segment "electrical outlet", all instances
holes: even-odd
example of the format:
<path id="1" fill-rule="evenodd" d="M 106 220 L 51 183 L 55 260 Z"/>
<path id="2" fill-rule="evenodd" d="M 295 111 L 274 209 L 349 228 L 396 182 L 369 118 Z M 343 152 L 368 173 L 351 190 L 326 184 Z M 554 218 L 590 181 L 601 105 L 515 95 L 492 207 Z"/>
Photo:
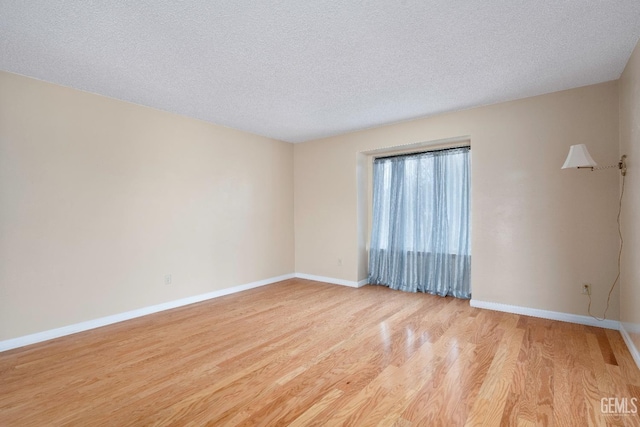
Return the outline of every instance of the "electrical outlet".
<path id="1" fill-rule="evenodd" d="M 166 285 L 170 285 L 172 282 L 172 275 L 170 274 L 166 274 L 164 277 L 164 284 Z"/>
<path id="2" fill-rule="evenodd" d="M 582 288 L 582 292 L 580 292 L 584 295 L 591 295 L 591 284 L 587 283 L 583 283 Z"/>

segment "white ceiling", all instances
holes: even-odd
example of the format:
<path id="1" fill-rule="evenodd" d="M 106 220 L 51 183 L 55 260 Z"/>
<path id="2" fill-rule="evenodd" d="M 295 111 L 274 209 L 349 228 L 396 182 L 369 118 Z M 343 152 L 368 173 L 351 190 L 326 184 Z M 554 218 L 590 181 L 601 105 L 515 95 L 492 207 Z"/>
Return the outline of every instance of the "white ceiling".
<path id="1" fill-rule="evenodd" d="M 0 69 L 176 113 L 286 141 L 299 142 L 448 111 L 452 111 L 618 79 L 640 35 L 640 0 L 285 0 L 257 1 L 235 0 L 107 0 L 0 0 Z"/>

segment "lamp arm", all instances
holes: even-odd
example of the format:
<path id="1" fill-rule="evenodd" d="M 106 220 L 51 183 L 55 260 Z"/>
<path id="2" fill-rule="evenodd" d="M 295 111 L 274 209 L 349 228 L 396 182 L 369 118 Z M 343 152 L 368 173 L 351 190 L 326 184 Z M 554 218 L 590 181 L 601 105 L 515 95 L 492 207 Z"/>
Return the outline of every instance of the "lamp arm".
<path id="1" fill-rule="evenodd" d="M 615 168 L 621 170 L 622 177 L 626 175 L 627 168 L 626 165 L 626 155 L 622 155 L 621 159 L 620 160 L 617 164 L 605 166 L 597 167 L 578 167 L 578 169 L 590 169 L 591 171 L 608 169 Z"/>

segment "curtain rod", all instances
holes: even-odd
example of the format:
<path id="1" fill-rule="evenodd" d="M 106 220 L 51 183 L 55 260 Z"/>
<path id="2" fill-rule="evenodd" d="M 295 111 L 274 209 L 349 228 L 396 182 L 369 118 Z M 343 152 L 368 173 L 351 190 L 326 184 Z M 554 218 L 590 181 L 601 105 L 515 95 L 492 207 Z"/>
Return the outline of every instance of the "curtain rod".
<path id="1" fill-rule="evenodd" d="M 471 151 L 471 146 L 468 144 L 465 145 L 461 145 L 457 146 L 431 150 L 426 150 L 417 152 L 403 153 L 393 155 L 378 157 L 374 157 L 374 160 L 381 160 L 399 157 L 405 157 L 421 155 L 421 154 L 434 153 L 454 150 L 466 148 Z"/>

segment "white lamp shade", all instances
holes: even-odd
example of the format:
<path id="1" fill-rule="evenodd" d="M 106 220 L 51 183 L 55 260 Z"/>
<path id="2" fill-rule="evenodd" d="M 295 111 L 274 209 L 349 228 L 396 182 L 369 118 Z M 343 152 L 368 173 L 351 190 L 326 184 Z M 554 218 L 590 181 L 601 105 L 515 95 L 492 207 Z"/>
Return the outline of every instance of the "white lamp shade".
<path id="1" fill-rule="evenodd" d="M 593 167 L 597 166 L 597 164 L 590 155 L 587 148 L 584 144 L 578 144 L 570 146 L 570 150 L 562 169 L 570 168 L 585 167 Z"/>

